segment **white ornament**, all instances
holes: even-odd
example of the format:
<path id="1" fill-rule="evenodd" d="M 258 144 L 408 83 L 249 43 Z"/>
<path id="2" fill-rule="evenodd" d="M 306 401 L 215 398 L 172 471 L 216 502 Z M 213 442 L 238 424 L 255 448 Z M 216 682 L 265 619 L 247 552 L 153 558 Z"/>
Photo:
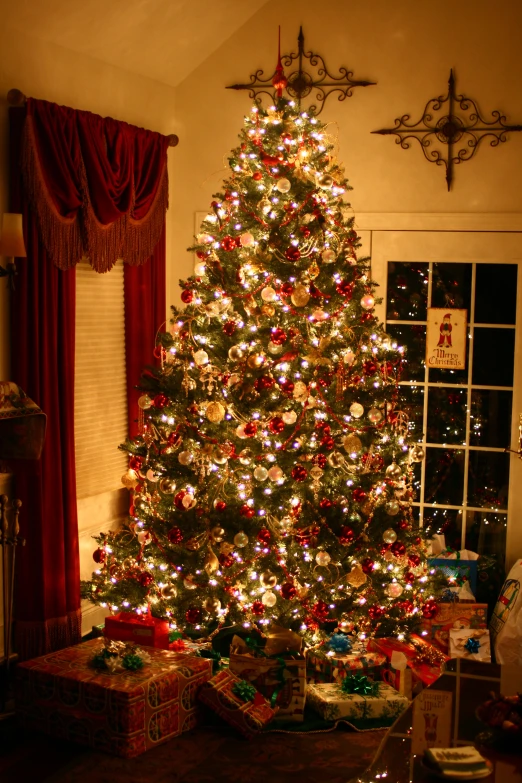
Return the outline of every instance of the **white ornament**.
<path id="1" fill-rule="evenodd" d="M 271 354 L 276 355 L 282 353 L 283 349 L 283 345 L 277 344 L 270 341 L 268 344 L 268 350 Z"/>
<path id="2" fill-rule="evenodd" d="M 248 437 L 245 432 L 244 429 L 244 425 L 240 424 L 236 429 L 236 433 L 237 437 L 241 439 L 245 439 Z"/>
<path id="3" fill-rule="evenodd" d="M 195 500 L 193 495 L 187 492 L 184 496 L 182 500 L 182 505 L 183 505 L 185 509 L 189 509 L 195 505 Z"/>
<path id="4" fill-rule="evenodd" d="M 276 482 L 282 479 L 284 475 L 282 469 L 278 466 L 272 466 L 268 471 L 268 476 L 270 480 Z"/>
<path id="5" fill-rule="evenodd" d="M 374 308 L 375 302 L 374 297 L 369 294 L 367 294 L 361 298 L 360 303 L 364 310 L 370 310 Z"/>
<path id="6" fill-rule="evenodd" d="M 259 466 L 255 468 L 254 473 L 254 478 L 258 481 L 265 481 L 268 477 L 269 474 L 267 469 L 263 466 Z"/>
<path id="7" fill-rule="evenodd" d="M 262 599 L 261 598 L 263 604 L 268 607 L 272 607 L 276 604 L 277 600 L 277 596 L 271 591 L 268 591 L 263 594 Z"/>
<path id="8" fill-rule="evenodd" d="M 381 421 L 382 417 L 382 413 L 379 409 L 375 408 L 371 408 L 368 412 L 367 416 L 370 421 L 374 424 L 376 424 Z"/>
<path id="9" fill-rule="evenodd" d="M 387 529 L 383 532 L 383 539 L 385 543 L 389 544 L 393 544 L 397 539 L 397 533 L 391 528 Z"/>
<path id="10" fill-rule="evenodd" d="M 206 266 L 204 262 L 197 262 L 194 267 L 194 271 L 195 275 L 199 277 L 204 275 L 206 270 Z"/>
<path id="11" fill-rule="evenodd" d="M 285 424 L 289 425 L 294 424 L 297 419 L 297 415 L 295 411 L 291 410 L 292 411 L 286 411 L 282 414 L 282 418 Z"/>
<path id="12" fill-rule="evenodd" d="M 336 258 L 335 252 L 331 249 L 326 249 L 322 252 L 321 256 L 323 263 L 327 264 L 334 263 L 334 262 Z"/>
<path id="13" fill-rule="evenodd" d="M 315 309 L 312 314 L 313 318 L 317 321 L 324 321 L 328 319 L 329 318 L 329 314 L 327 312 L 320 309 Z"/>
<path id="14" fill-rule="evenodd" d="M 266 302 L 272 302 L 277 300 L 277 294 L 274 288 L 268 286 L 263 288 L 261 292 L 261 298 Z"/>
<path id="15" fill-rule="evenodd" d="M 282 178 L 277 181 L 276 186 L 277 190 L 282 193 L 288 193 L 291 188 L 291 184 L 289 180 L 285 178 Z"/>
<path id="16" fill-rule="evenodd" d="M 353 403 L 352 403 L 349 410 L 350 410 L 350 414 L 355 418 L 360 418 L 364 413 L 364 408 L 360 403 L 356 402 L 355 402 Z"/>
<path id="17" fill-rule="evenodd" d="M 199 350 L 194 353 L 193 357 L 195 362 L 197 366 L 203 366 L 208 363 L 209 359 L 207 352 L 203 350 Z"/>
<path id="18" fill-rule="evenodd" d="M 351 348 L 349 348 L 344 352 L 343 357 L 343 361 L 347 366 L 351 366 L 354 364 L 355 360 L 355 354 Z"/>
<path id="19" fill-rule="evenodd" d="M 401 596 L 403 592 L 404 588 L 399 583 L 393 582 L 387 586 L 386 591 L 389 596 L 393 598 L 397 598 Z"/>

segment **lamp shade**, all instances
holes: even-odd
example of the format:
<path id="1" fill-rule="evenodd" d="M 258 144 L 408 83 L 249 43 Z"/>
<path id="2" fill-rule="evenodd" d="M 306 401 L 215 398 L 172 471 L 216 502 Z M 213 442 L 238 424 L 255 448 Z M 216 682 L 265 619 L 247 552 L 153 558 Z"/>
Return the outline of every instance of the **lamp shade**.
<path id="1" fill-rule="evenodd" d="M 25 393 L 18 385 L 12 382 L 0 381 L 0 459 L 4 460 L 19 459 L 39 459 L 44 445 L 46 426 L 46 416 L 43 412 Z"/>
<path id="2" fill-rule="evenodd" d="M 26 257 L 26 252 L 23 235 L 22 214 L 14 213 L 4 213 L 2 221 L 2 230 L 0 238 L 0 255 L 5 257 L 16 258 L 21 258 Z"/>

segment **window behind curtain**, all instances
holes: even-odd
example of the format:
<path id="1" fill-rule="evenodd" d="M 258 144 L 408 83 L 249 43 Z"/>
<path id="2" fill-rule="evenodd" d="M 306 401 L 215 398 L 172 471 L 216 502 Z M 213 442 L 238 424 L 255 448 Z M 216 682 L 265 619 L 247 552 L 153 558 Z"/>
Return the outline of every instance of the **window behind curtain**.
<path id="1" fill-rule="evenodd" d="M 126 469 L 126 457 L 117 447 L 127 438 L 127 408 L 125 367 L 123 263 L 119 260 L 108 274 L 95 273 L 87 261 L 82 260 L 76 267 L 76 345 L 75 368 L 75 443 L 78 500 L 122 488 L 121 477 Z"/>

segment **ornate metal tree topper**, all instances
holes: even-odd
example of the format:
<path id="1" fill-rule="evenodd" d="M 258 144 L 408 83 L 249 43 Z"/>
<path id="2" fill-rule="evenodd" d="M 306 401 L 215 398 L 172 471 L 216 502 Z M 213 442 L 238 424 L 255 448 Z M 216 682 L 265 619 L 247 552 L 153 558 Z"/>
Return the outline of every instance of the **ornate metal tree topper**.
<path id="1" fill-rule="evenodd" d="M 490 146 L 495 147 L 507 140 L 506 133 L 522 131 L 522 125 L 507 125 L 505 115 L 495 109 L 491 114 L 493 119 L 488 121 L 483 118 L 474 100 L 462 95 L 457 95 L 455 89 L 455 78 L 451 69 L 448 84 L 448 95 L 428 100 L 422 116 L 416 123 L 410 122 L 410 114 L 405 114 L 395 120 L 395 127 L 372 131 L 378 135 L 397 135 L 396 143 L 406 150 L 410 147 L 410 138 L 418 141 L 427 160 L 445 167 L 448 192 L 453 182 L 454 166 L 472 158 L 475 154 L 481 141 L 485 138 L 490 137 Z"/>
<path id="2" fill-rule="evenodd" d="M 283 88 L 293 98 L 297 99 L 299 103 L 315 89 L 318 89 L 315 98 L 318 104 L 311 104 L 307 109 L 310 114 L 316 115 L 320 114 L 329 95 L 335 92 L 339 93 L 338 100 L 343 101 L 347 98 L 352 96 L 354 87 L 375 85 L 375 82 L 352 79 L 354 73 L 343 67 L 339 68 L 340 76 L 334 76 L 330 74 L 322 57 L 318 54 L 304 51 L 304 35 L 301 26 L 298 37 L 298 52 L 278 56 L 278 64 L 273 74 L 267 78 L 263 78 L 264 71 L 260 69 L 250 76 L 250 83 L 229 85 L 226 89 L 243 90 L 249 90 L 249 97 L 259 102 L 259 96 L 265 94 L 274 102 L 276 95 L 281 95 Z M 307 72 L 302 66 L 305 59 L 316 71 L 315 76 Z M 287 75 L 283 71 L 291 68 L 296 60 L 298 68 Z"/>

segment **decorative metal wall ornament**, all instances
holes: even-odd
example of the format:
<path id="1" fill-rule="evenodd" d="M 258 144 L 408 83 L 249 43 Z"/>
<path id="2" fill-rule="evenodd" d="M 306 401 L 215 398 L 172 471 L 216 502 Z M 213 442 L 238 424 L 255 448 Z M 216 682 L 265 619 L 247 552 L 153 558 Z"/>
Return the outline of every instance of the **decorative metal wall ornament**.
<path id="1" fill-rule="evenodd" d="M 410 138 L 418 141 L 427 160 L 445 167 L 448 192 L 451 188 L 454 176 L 454 166 L 470 159 L 474 156 L 482 140 L 486 138 L 490 138 L 490 146 L 495 147 L 507 140 L 506 133 L 522 131 L 522 125 L 507 125 L 506 116 L 497 110 L 491 111 L 492 121 L 483 118 L 474 100 L 463 95 L 457 95 L 453 70 L 451 70 L 448 85 L 448 95 L 428 100 L 421 118 L 415 123 L 410 123 L 410 115 L 406 114 L 394 120 L 396 127 L 372 131 L 378 135 L 397 135 L 396 143 L 406 150 L 410 147 Z"/>
<path id="2" fill-rule="evenodd" d="M 229 85 L 226 89 L 243 90 L 249 90 L 249 97 L 260 103 L 260 96 L 264 94 L 274 101 L 277 94 L 280 98 L 283 88 L 290 97 L 298 100 L 300 107 L 302 100 L 311 94 L 313 90 L 318 90 L 314 97 L 317 102 L 309 105 L 307 111 L 316 116 L 320 114 L 329 95 L 338 92 L 338 101 L 343 101 L 353 95 L 353 88 L 371 86 L 377 83 L 364 80 L 353 80 L 353 73 L 343 66 L 339 68 L 340 77 L 330 74 L 322 57 L 318 54 L 304 51 L 304 34 L 300 26 L 297 53 L 278 55 L 278 64 L 273 74 L 267 78 L 263 78 L 264 71 L 260 69 L 250 76 L 250 83 Z M 315 70 L 315 75 L 304 70 L 303 63 L 305 59 Z M 298 67 L 287 75 L 284 71 L 293 67 L 295 60 Z"/>

